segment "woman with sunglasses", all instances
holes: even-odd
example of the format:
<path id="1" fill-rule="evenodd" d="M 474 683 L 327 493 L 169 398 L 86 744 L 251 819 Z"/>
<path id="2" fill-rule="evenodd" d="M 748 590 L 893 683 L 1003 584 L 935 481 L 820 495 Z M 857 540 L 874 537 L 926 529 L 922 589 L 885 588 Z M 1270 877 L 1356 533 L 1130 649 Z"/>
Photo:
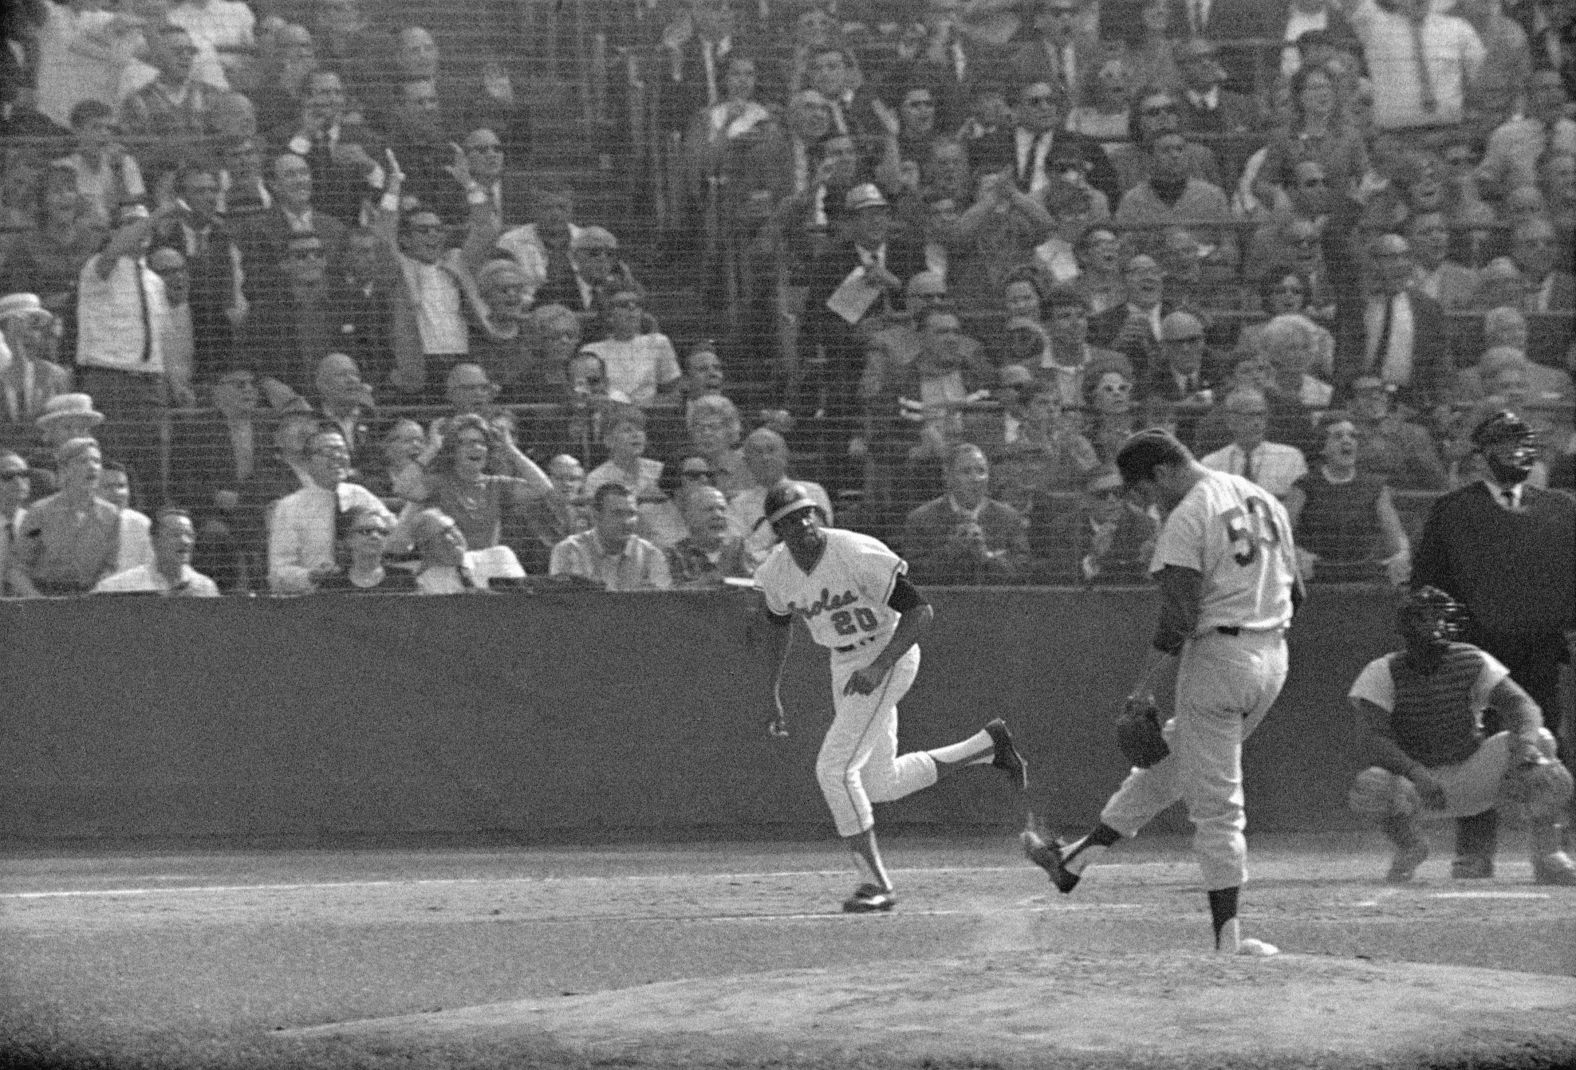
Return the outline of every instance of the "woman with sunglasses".
<path id="1" fill-rule="evenodd" d="M 349 511 L 339 546 L 339 558 L 347 563 L 344 569 L 322 579 L 317 586 L 318 591 L 354 594 L 379 593 L 413 593 L 417 591 L 416 578 L 408 571 L 387 569 L 384 562 L 384 553 L 392 528 L 385 518 L 372 510 L 359 508 Z"/>

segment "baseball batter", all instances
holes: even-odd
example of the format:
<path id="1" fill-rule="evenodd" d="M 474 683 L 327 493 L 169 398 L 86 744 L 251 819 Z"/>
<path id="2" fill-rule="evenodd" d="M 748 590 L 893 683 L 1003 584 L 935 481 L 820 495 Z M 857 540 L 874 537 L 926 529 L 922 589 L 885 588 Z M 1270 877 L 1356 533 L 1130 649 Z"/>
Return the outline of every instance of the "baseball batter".
<path id="1" fill-rule="evenodd" d="M 1450 871 L 1455 879 L 1484 879 L 1492 876 L 1498 812 L 1506 804 L 1525 807 L 1535 883 L 1576 887 L 1576 865 L 1560 847 L 1560 818 L 1574 791 L 1571 774 L 1557 761 L 1555 737 L 1544 725 L 1540 709 L 1499 660 L 1474 645 L 1457 641 L 1465 625 L 1463 608 L 1446 592 L 1426 585 L 1411 592 L 1396 616 L 1404 650 L 1375 659 L 1362 670 L 1349 691 L 1349 701 L 1366 731 L 1371 765 L 1356 776 L 1347 799 L 1354 810 L 1373 817 L 1395 848 L 1386 881 L 1407 883 L 1430 852 L 1416 821 L 1422 807 L 1450 814 L 1457 823 L 1457 854 Z M 1492 707 L 1509 728 L 1484 736 L 1484 711 Z"/>
<path id="2" fill-rule="evenodd" d="M 897 704 L 913 683 L 920 664 L 919 640 L 933 621 L 933 609 L 906 577 L 907 564 L 880 541 L 862 534 L 822 526 L 819 508 L 802 485 L 779 482 L 766 495 L 763 518 L 780 540 L 754 575 L 764 594 L 775 646 L 776 682 L 780 682 L 793 618 L 803 619 L 814 642 L 829 649 L 835 715 L 817 756 L 816 775 L 838 831 L 852 851 L 861 880 L 853 895 L 842 904 L 846 913 L 889 911 L 897 902 L 875 838 L 872 803 L 899 799 L 934 783 L 942 773 L 987 762 L 1007 772 L 1021 792 L 1026 786 L 1026 765 L 1001 720 L 995 720 L 963 742 L 929 751 L 897 754 Z"/>
<path id="3" fill-rule="evenodd" d="M 1284 684 L 1288 663 L 1285 633 L 1302 596 L 1289 522 L 1283 506 L 1271 495 L 1242 477 L 1205 469 L 1179 440 L 1165 431 L 1151 430 L 1130 437 L 1115 459 L 1126 488 L 1167 513 L 1150 566 L 1161 588 L 1161 613 L 1147 667 L 1126 701 L 1132 705 L 1153 704 L 1153 687 L 1163 674 L 1175 673 L 1176 712 L 1164 728 L 1171 753 L 1150 768 L 1135 767 L 1107 803 L 1095 830 L 1068 845 L 1048 841 L 1031 829 L 1023 834 L 1026 854 L 1046 871 L 1061 892 L 1070 893 L 1086 868 L 1125 836 L 1131 837 L 1178 798 L 1186 803 L 1212 915 L 1216 950 L 1234 954 L 1274 955 L 1274 945 L 1241 936 L 1237 915 L 1239 890 L 1246 878 L 1245 815 L 1241 763 L 1242 742 L 1260 725 Z"/>

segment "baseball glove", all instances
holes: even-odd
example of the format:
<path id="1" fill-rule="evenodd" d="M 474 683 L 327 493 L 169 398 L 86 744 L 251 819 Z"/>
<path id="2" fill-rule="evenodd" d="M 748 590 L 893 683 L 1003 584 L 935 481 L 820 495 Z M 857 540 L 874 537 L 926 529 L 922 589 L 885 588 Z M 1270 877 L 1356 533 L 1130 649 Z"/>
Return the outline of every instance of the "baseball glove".
<path id="1" fill-rule="evenodd" d="M 1158 708 L 1151 698 L 1129 698 L 1125 700 L 1116 720 L 1117 741 L 1122 754 L 1135 767 L 1148 768 L 1162 761 L 1170 752 L 1161 730 L 1161 720 Z"/>

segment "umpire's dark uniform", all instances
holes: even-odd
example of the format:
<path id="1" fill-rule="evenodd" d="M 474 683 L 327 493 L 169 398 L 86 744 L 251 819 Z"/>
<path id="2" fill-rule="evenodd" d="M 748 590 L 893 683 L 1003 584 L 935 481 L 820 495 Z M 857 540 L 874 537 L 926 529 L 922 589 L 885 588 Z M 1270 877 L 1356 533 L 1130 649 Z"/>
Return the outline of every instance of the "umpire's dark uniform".
<path id="1" fill-rule="evenodd" d="M 1572 748 L 1562 736 L 1558 688 L 1559 666 L 1569 658 L 1564 631 L 1576 626 L 1576 498 L 1524 484 L 1514 507 L 1496 500 L 1494 489 L 1487 482 L 1478 482 L 1442 496 L 1435 503 L 1427 519 L 1413 564 L 1412 584 L 1437 586 L 1467 606 L 1471 620 L 1463 638 L 1497 657 L 1542 709 L 1546 725 L 1560 742 L 1565 764 L 1572 765 Z"/>

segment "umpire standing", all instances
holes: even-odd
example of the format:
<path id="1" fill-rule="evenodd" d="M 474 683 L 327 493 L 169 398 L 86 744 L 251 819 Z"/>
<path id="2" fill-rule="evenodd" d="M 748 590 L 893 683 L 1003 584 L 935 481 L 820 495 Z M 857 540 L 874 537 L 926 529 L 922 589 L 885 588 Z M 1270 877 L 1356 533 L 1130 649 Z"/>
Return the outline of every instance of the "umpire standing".
<path id="1" fill-rule="evenodd" d="M 1438 498 L 1428 516 L 1413 564 L 1412 585 L 1438 587 L 1464 604 L 1471 616 L 1463 638 L 1498 658 L 1543 711 L 1544 724 L 1560 744 L 1560 755 L 1568 768 L 1572 765 L 1571 741 L 1564 735 L 1558 692 L 1559 666 L 1570 658 L 1565 632 L 1576 626 L 1576 501 L 1563 493 L 1528 485 L 1526 481 L 1538 454 L 1532 429 L 1514 412 L 1500 410 L 1483 419 L 1471 433 L 1471 444 L 1486 462 L 1483 479 Z"/>

